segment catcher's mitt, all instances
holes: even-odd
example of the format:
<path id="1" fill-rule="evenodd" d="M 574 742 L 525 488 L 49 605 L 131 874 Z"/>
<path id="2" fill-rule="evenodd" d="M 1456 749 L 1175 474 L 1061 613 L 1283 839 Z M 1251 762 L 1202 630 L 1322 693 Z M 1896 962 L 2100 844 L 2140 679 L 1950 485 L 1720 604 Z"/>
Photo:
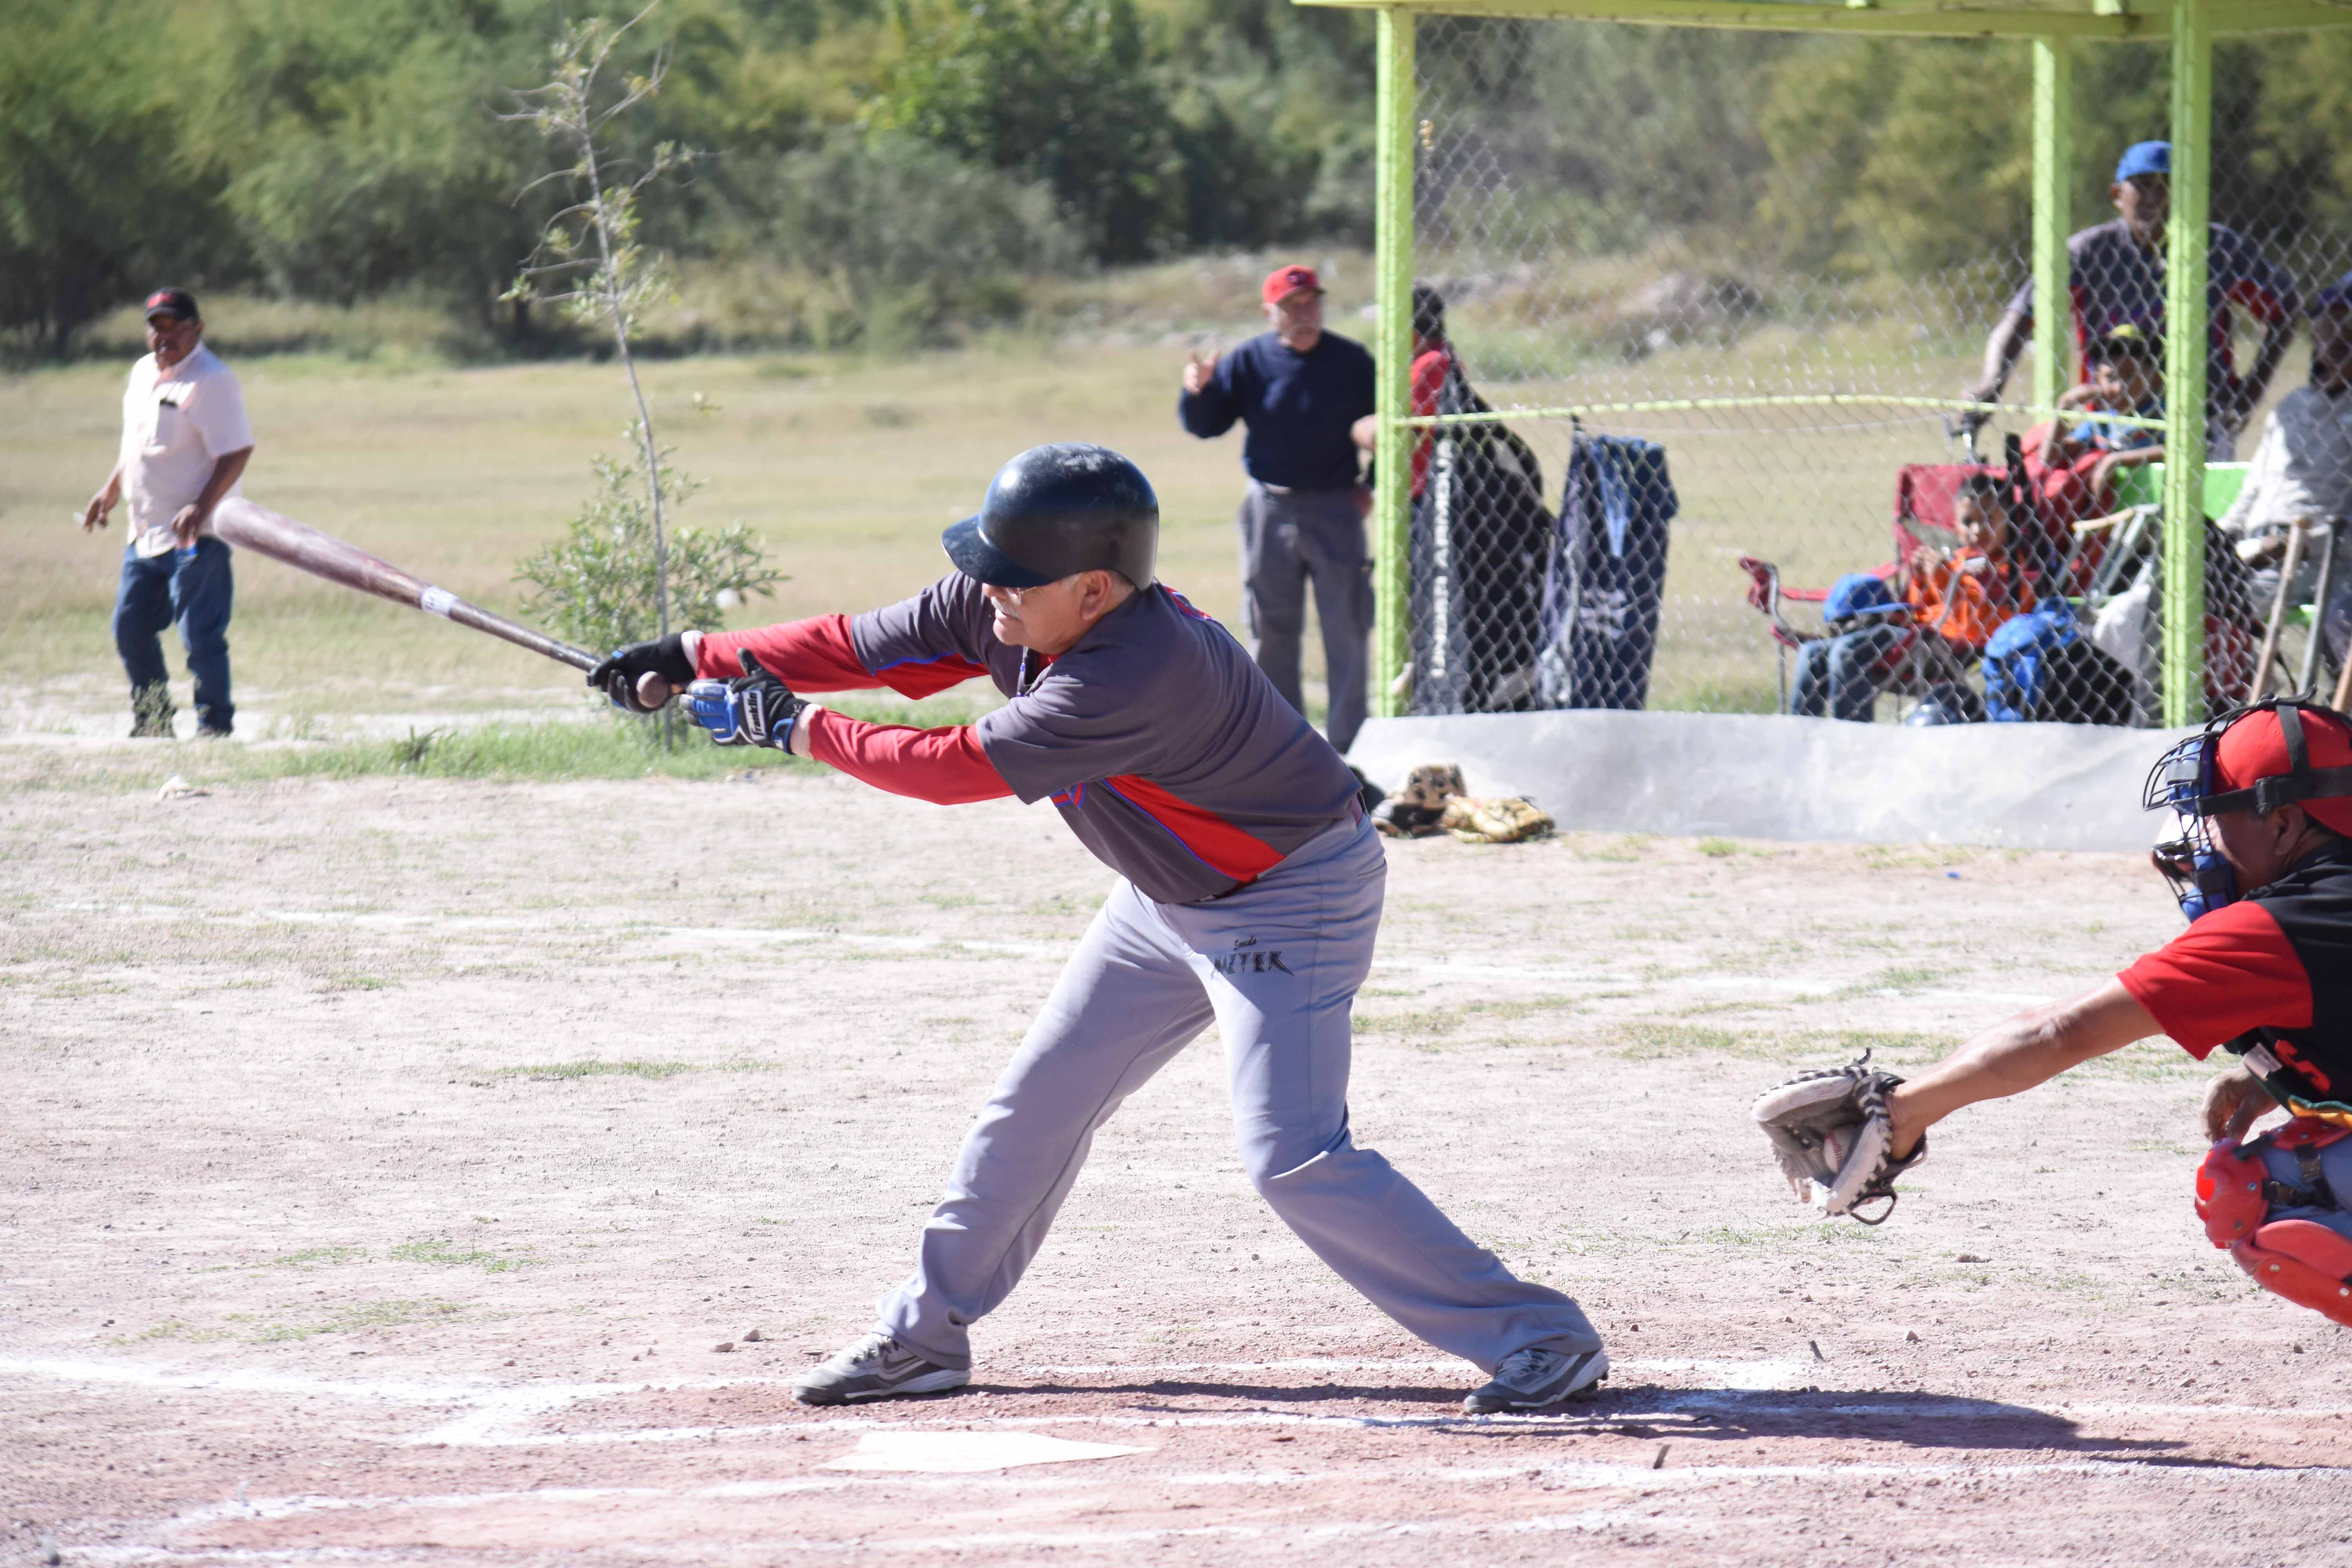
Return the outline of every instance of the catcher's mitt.
<path id="1" fill-rule="evenodd" d="M 1927 1151 L 1925 1137 L 1902 1161 L 1892 1158 L 1887 1103 L 1901 1078 L 1867 1068 L 1871 1052 L 1841 1068 L 1802 1074 L 1764 1093 L 1751 1110 L 1772 1143 L 1776 1159 L 1801 1203 L 1819 1200 L 1830 1215 L 1847 1215 L 1866 1225 L 1883 1224 L 1896 1204 L 1894 1179 L 1923 1161 Z M 1886 1206 L 1874 1216 L 1860 1213 L 1861 1205 L 1884 1199 Z"/>

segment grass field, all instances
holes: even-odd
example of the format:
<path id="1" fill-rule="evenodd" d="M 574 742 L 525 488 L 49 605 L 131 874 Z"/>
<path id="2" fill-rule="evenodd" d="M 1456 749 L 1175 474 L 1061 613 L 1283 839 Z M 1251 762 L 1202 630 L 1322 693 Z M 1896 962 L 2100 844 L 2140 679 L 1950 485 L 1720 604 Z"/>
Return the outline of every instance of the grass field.
<path id="1" fill-rule="evenodd" d="M 1163 504 L 1162 575 L 1230 626 L 1239 607 L 1232 514 L 1242 487 L 1238 436 L 1201 443 L 1175 422 L 1176 378 L 1188 346 L 1232 342 L 1252 331 L 1245 278 L 1260 258 L 1234 258 L 1108 276 L 1055 303 L 1070 338 L 1014 334 L 904 360 L 792 353 L 656 360 L 645 374 L 679 464 L 708 482 L 681 521 L 750 524 L 791 577 L 775 597 L 741 607 L 737 625 L 869 605 L 904 595 L 941 568 L 937 531 L 973 509 L 990 474 L 1013 452 L 1045 439 L 1096 439 L 1130 454 L 1154 479 Z M 494 608 L 520 614 L 514 565 L 563 526 L 588 489 L 592 456 L 619 450 L 630 411 L 617 368 L 582 361 L 463 367 L 384 340 L 415 321 L 224 301 L 218 336 L 243 379 L 259 443 L 246 492 Z M 1742 604 L 1741 553 L 1779 561 L 1790 584 L 1818 584 L 1886 558 L 1896 468 L 1953 456 L 1935 411 L 1866 407 L 1646 412 L 1595 418 L 1589 426 L 1662 441 L 1679 495 L 1653 707 L 1767 711 L 1776 703 L 1775 658 L 1761 619 Z M 105 627 L 121 542 L 84 538 L 69 521 L 110 466 L 119 427 L 117 360 L 0 376 L 0 673 L 8 687 L 0 729 L 118 733 L 121 681 Z M 233 642 L 245 732 L 282 738 L 402 733 L 450 714 L 514 721 L 575 706 L 562 668 L 260 561 L 241 565 Z M 1766 319 L 1727 342 L 1679 343 L 1633 363 L 1603 352 L 1586 316 L 1512 314 L 1525 303 L 1475 296 L 1454 312 L 1465 355 L 1491 399 L 1504 407 L 1852 390 L 1943 395 L 1969 377 L 1976 347 L 1970 322 L 1911 322 L 1895 300 L 1816 322 Z M 1334 329 L 1368 336 L 1361 258 L 1339 258 L 1330 309 Z M 1570 443 L 1566 421 L 1519 421 L 1545 465 L 1548 498 L 1556 502 Z M 348 342 L 348 351 L 236 355 L 239 332 L 254 342 Z M 2300 349 L 2277 378 L 2275 395 L 2302 380 Z M 937 714 L 992 700 L 976 689 Z M 1320 656 L 1309 637 L 1309 686 L 1320 680 Z M 698 394 L 719 412 L 690 413 Z"/>
<path id="2" fill-rule="evenodd" d="M 1230 515 L 1240 488 L 1237 441 L 1203 444 L 1182 434 L 1172 414 L 1181 350 L 1097 348 L 1065 353 L 1029 344 L 877 364 L 796 355 L 656 362 L 645 373 L 682 466 L 709 481 L 682 521 L 749 523 L 791 577 L 775 597 L 743 608 L 745 623 L 887 603 L 943 570 L 938 531 L 974 509 L 990 475 L 1013 452 L 1045 439 L 1098 439 L 1134 455 L 1155 479 L 1167 517 L 1162 574 L 1227 619 L 1237 595 Z M 580 363 L 475 369 L 369 367 L 326 356 L 289 354 L 239 363 L 258 443 L 246 493 L 497 609 L 518 612 L 514 563 L 560 530 L 587 489 L 591 455 L 617 449 L 628 413 L 617 369 Z M 5 538 L 0 667 L 19 694 L 46 688 L 118 706 L 119 675 L 105 626 L 121 540 L 85 538 L 69 518 L 110 468 L 119 426 L 119 365 L 89 363 L 0 380 L 0 538 Z M 347 712 L 530 708 L 578 681 L 562 668 L 263 562 L 241 562 L 233 645 L 242 704 L 290 721 Z M 710 416 L 686 412 L 697 392 L 721 406 Z"/>

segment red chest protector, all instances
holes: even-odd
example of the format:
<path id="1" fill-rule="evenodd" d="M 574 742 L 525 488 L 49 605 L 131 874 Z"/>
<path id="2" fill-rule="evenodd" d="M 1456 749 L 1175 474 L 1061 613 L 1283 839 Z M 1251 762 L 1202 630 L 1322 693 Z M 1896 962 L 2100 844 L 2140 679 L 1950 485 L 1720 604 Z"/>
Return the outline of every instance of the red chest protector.
<path id="1" fill-rule="evenodd" d="M 2352 1135 L 2352 1129 L 2300 1117 L 2276 1131 L 2241 1146 L 2226 1141 L 2213 1145 L 2197 1172 L 2196 1208 L 2214 1246 L 2224 1248 L 2260 1286 L 2343 1325 L 2352 1326 L 2352 1241 L 2327 1226 L 2307 1219 L 2267 1220 L 2272 1209 L 2334 1205 L 2318 1162 L 2317 1151 Z M 2264 1146 L 2296 1154 L 2302 1185 L 2293 1187 L 2272 1177 L 2259 1154 Z"/>

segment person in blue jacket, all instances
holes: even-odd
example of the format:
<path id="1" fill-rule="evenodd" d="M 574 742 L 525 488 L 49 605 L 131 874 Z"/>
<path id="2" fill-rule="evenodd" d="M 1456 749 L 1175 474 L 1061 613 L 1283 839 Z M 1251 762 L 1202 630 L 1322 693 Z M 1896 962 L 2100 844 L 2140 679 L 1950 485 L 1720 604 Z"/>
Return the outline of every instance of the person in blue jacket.
<path id="1" fill-rule="evenodd" d="M 1274 269 L 1261 288 L 1269 331 L 1221 355 L 1190 356 L 1178 412 L 1184 429 L 1202 439 L 1223 436 L 1238 419 L 1246 428 L 1242 461 L 1250 482 L 1238 515 L 1244 581 L 1244 623 L 1252 657 L 1283 699 L 1303 713 L 1300 666 L 1307 590 L 1312 585 L 1327 664 L 1329 700 L 1326 729 L 1331 744 L 1344 754 L 1363 721 L 1373 595 L 1365 527 L 1370 492 L 1359 479 L 1359 454 L 1350 429 L 1374 408 L 1374 360 L 1360 343 L 1324 330 L 1320 279 L 1313 268 L 1293 264 Z"/>

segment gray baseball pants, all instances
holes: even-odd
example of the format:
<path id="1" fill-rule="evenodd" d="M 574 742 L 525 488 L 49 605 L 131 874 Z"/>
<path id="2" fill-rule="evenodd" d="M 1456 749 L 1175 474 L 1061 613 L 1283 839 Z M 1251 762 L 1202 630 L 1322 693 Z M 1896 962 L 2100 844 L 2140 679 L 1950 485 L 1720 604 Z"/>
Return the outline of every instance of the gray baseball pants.
<path id="1" fill-rule="evenodd" d="M 1010 1294 L 1042 1244 L 1100 1128 L 1120 1105 L 1213 1021 L 1223 1034 L 1242 1161 L 1257 1191 L 1310 1249 L 1382 1311 L 1424 1341 L 1490 1372 L 1511 1352 L 1536 1345 L 1575 1354 L 1600 1347 L 1595 1331 L 1572 1299 L 1515 1277 L 1377 1153 L 1351 1142 L 1347 1107 L 1352 1000 L 1369 968 L 1384 895 L 1385 852 L 1368 821 L 1319 835 L 1250 887 L 1222 900 L 1190 906 L 1155 903 L 1122 879 L 1097 915 L 959 1151 L 945 1195 L 923 1230 L 914 1275 L 881 1301 L 879 1327 L 932 1361 L 956 1368 L 971 1365 L 969 1327 Z"/>
<path id="2" fill-rule="evenodd" d="M 1366 715 L 1366 678 L 1374 601 L 1364 521 L 1352 489 L 1276 490 L 1252 480 L 1237 517 L 1241 544 L 1244 626 L 1254 659 L 1286 700 L 1302 713 L 1301 663 L 1307 588 L 1311 584 L 1325 651 L 1329 703 L 1325 731 L 1334 747 L 1345 754 Z"/>

